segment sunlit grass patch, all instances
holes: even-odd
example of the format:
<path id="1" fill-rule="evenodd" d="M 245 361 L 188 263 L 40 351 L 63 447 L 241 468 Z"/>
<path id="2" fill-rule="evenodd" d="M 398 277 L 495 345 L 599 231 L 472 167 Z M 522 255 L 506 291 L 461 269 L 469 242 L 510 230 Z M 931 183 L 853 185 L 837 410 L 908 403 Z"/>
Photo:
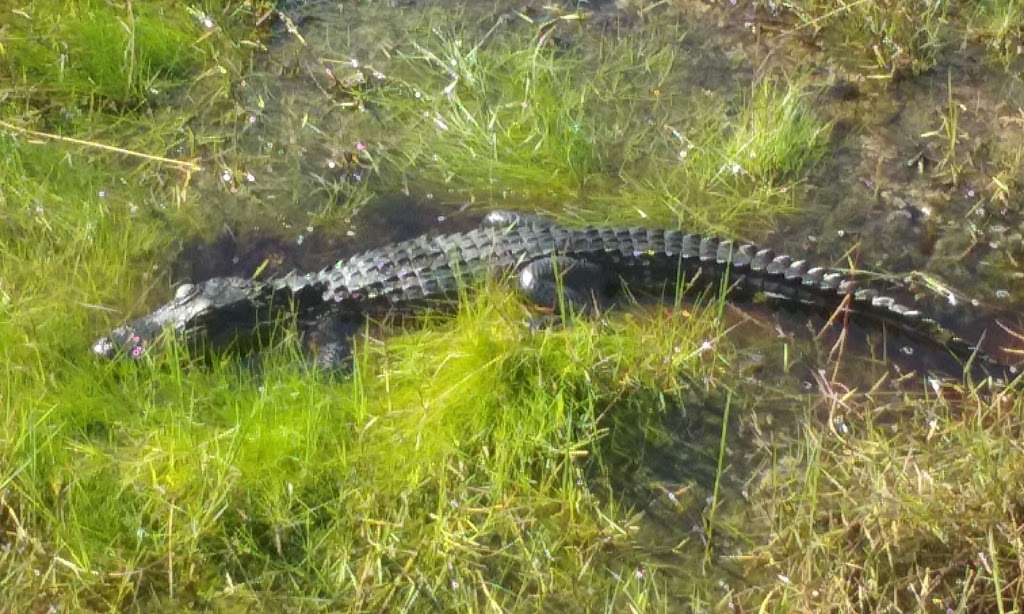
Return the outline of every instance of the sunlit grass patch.
<path id="1" fill-rule="evenodd" d="M 302 602 L 295 592 L 333 604 L 373 610 L 426 601 L 468 608 L 491 602 L 513 608 L 568 599 L 588 603 L 664 602 L 663 586 L 652 569 L 646 579 L 634 575 L 641 560 L 630 554 L 629 537 L 615 522 L 626 511 L 595 493 L 593 480 L 610 470 L 614 424 L 645 424 L 653 433 L 660 421 L 649 394 L 675 395 L 684 388 L 699 396 L 716 376 L 719 361 L 699 348 L 721 334 L 715 309 L 695 308 L 643 319 L 613 317 L 606 325 L 580 320 L 559 331 L 532 332 L 521 322 L 526 313 L 507 291 L 487 290 L 465 304 L 454 318 L 438 316 L 430 327 L 362 344 L 353 375 L 328 380 L 307 371 L 288 338 L 264 356 L 259 374 L 246 372 L 228 355 L 203 366 L 175 344 L 137 364 L 84 364 L 66 369 L 51 383 L 42 369 L 21 382 L 22 401 L 10 408 L 4 452 L 8 506 L 39 555 L 30 562 L 47 570 L 37 587 L 58 586 L 64 607 L 124 607 L 154 591 L 193 603 Z M 588 573 L 587 591 L 579 592 L 576 577 Z"/>
<path id="2" fill-rule="evenodd" d="M 830 129 L 811 112 L 806 91 L 797 83 L 781 85 L 766 81 L 755 86 L 735 123 L 723 125 L 723 118 L 703 110 L 687 130 L 669 126 L 662 137 L 677 159 L 667 159 L 648 167 L 645 173 L 629 176 L 630 187 L 614 198 L 622 207 L 633 206 L 645 211 L 656 211 L 661 208 L 671 211 L 684 227 L 710 228 L 722 232 L 734 232 L 741 227 L 745 233 L 768 229 L 778 215 L 793 211 L 792 188 L 825 153 Z"/>
<path id="3" fill-rule="evenodd" d="M 18 13 L 8 11 L 4 18 L 12 31 L 6 40 L 4 59 L 12 76 L 26 82 L 60 88 L 73 98 L 106 100 L 117 104 L 132 106 L 149 98 L 166 85 L 182 81 L 198 64 L 198 53 L 193 44 L 201 33 L 200 27 L 182 7 L 177 10 L 154 3 L 133 3 L 130 8 L 117 8 L 106 2 L 82 1 L 78 2 L 39 2 L 28 5 Z"/>
<path id="4" fill-rule="evenodd" d="M 407 172 L 475 199 L 513 203 L 515 207 L 553 210 L 595 220 L 621 221 L 646 217 L 662 223 L 678 222 L 691 229 L 731 230 L 739 219 L 757 218 L 766 224 L 792 206 L 784 195 L 823 154 L 829 128 L 811 111 L 801 84 L 761 83 L 733 115 L 718 93 L 682 90 L 687 69 L 667 42 L 685 35 L 668 26 L 664 30 L 602 44 L 588 40 L 570 49 L 556 49 L 547 41 L 503 31 L 472 44 L 452 35 L 418 45 L 407 58 L 409 69 L 399 80 L 402 86 L 382 89 L 378 103 L 407 135 L 391 145 L 390 159 Z"/>
<path id="5" fill-rule="evenodd" d="M 397 156 L 426 166 L 423 174 L 440 173 L 439 180 L 492 196 L 507 191 L 527 199 L 535 196 L 547 201 L 579 196 L 588 181 L 596 178 L 601 166 L 601 149 L 590 113 L 592 93 L 589 87 L 573 86 L 574 72 L 582 67 L 580 58 L 558 57 L 550 49 L 525 43 L 520 39 L 492 41 L 479 45 L 454 37 L 443 37 L 438 41 L 416 46 L 415 53 L 408 57 L 412 70 L 424 76 L 408 82 L 403 96 L 391 91 L 380 102 L 424 140 L 401 143 Z"/>
<path id="6" fill-rule="evenodd" d="M 231 27 L 228 15 L 237 11 L 242 3 L 208 2 L 193 8 L 179 4 L 164 2 L 131 3 L 123 6 L 97 0 L 77 0 L 73 2 L 34 2 L 16 10 L 6 11 L 2 17 L 7 33 L 0 57 L 0 66 L 26 93 L 46 99 L 101 107 L 109 103 L 121 108 L 133 108 L 162 94 L 166 89 L 183 85 L 197 72 L 216 47 L 207 41 L 217 28 Z"/>
<path id="7" fill-rule="evenodd" d="M 950 611 L 1008 611 L 1024 597 L 1024 537 L 1021 533 L 1021 497 L 1024 486 L 1024 454 L 1018 444 L 1024 411 L 1018 389 L 1009 389 L 993 397 L 965 390 L 963 400 L 889 399 L 858 396 L 831 403 L 834 429 L 809 417 L 801 435 L 777 456 L 751 494 L 767 539 L 753 554 L 779 582 L 770 582 L 752 591 L 752 603 L 771 609 L 873 611 L 920 608 Z"/>
<path id="8" fill-rule="evenodd" d="M 152 271 L 138 270 L 137 260 L 153 257 L 154 252 L 166 244 L 156 227 L 142 222 L 149 218 L 142 209 L 147 193 L 135 177 L 116 182 L 90 163 L 67 157 L 60 149 L 0 136 L 0 169 L 7 183 L 0 196 L 3 217 L 0 221 L 0 291 L 5 292 L 7 316 L 0 324 L 0 344 L 17 365 L 21 363 L 14 356 L 38 356 L 40 347 L 36 337 L 53 335 L 49 342 L 56 347 L 77 350 L 75 330 L 110 318 L 104 304 L 141 298 L 136 285 Z M 80 308 L 71 313 L 61 310 L 63 317 L 54 317 L 54 306 L 70 304 Z"/>
<path id="9" fill-rule="evenodd" d="M 179 204 L 186 198 L 187 173 L 200 169 L 190 159 L 203 144 L 222 138 L 214 128 L 196 136 L 186 125 L 200 115 L 216 126 L 236 110 L 227 103 L 233 80 L 240 78 L 252 50 L 259 47 L 259 33 L 250 29 L 264 3 L 210 1 L 191 6 L 157 1 L 122 5 L 100 1 L 86 0 L 71 2 L 38 2 L 0 14 L 0 25 L 8 35 L 0 46 L 0 73 L 11 85 L 0 102 L 1 130 L 39 148 L 70 152 L 69 163 L 85 166 L 102 159 L 118 165 L 124 174 L 140 174 L 155 170 L 154 179 L 176 183 L 180 188 L 160 195 Z M 194 106 L 166 104 L 181 99 L 190 100 Z"/>

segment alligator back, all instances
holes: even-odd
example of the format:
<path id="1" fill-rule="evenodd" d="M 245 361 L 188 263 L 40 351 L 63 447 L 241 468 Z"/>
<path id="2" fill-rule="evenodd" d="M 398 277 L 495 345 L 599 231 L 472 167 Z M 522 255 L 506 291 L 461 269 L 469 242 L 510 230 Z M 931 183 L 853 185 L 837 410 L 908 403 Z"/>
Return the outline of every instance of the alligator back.
<path id="1" fill-rule="evenodd" d="M 557 256 L 589 262 L 612 275 L 632 292 L 674 292 L 677 287 L 722 288 L 732 293 L 749 296 L 761 293 L 779 302 L 831 312 L 842 307 L 852 313 L 893 324 L 904 331 L 927 338 L 965 358 L 976 352 L 974 346 L 947 330 L 914 305 L 902 303 L 867 286 L 846 271 L 815 266 L 750 244 L 673 230 L 645 228 L 566 227 L 534 220 L 505 227 L 484 227 L 461 233 L 419 237 L 362 253 L 305 278 L 317 288 L 326 303 L 384 304 L 396 307 L 454 295 L 466 283 L 497 273 L 514 273 L 532 261 Z"/>

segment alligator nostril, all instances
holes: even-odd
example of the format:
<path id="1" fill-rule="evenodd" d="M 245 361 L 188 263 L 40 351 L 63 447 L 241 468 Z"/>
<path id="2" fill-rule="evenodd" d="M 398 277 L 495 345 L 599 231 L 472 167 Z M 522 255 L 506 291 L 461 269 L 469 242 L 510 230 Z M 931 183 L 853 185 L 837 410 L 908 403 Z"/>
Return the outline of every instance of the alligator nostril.
<path id="1" fill-rule="evenodd" d="M 93 343 L 92 350 L 94 354 L 100 357 L 110 359 L 114 357 L 115 353 L 115 346 L 106 336 Z"/>

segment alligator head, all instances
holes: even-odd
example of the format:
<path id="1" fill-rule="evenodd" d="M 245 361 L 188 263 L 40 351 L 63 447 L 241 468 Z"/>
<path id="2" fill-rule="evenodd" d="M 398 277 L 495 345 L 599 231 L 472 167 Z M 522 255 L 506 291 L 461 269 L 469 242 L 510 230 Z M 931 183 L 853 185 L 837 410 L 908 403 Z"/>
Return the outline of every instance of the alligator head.
<path id="1" fill-rule="evenodd" d="M 220 337 L 240 330 L 254 328 L 262 303 L 259 299 L 263 296 L 266 286 L 260 282 L 234 277 L 219 277 L 196 284 L 184 284 L 178 287 L 172 300 L 150 313 L 114 330 L 108 335 L 97 340 L 92 347 L 94 354 L 104 358 L 126 356 L 136 359 L 141 358 L 165 330 L 185 339 L 193 338 L 199 334 L 205 334 L 211 337 Z"/>

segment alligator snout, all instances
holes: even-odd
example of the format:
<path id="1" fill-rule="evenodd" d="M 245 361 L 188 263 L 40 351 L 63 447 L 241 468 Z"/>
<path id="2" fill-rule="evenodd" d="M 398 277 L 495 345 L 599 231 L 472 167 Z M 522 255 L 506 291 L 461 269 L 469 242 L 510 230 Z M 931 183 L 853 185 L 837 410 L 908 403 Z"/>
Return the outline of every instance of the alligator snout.
<path id="1" fill-rule="evenodd" d="M 132 327 L 124 326 L 116 329 L 107 336 L 101 337 L 92 346 L 92 352 L 97 356 L 104 359 L 112 359 L 123 356 L 135 359 L 141 358 L 145 350 L 146 344 L 145 338 Z"/>
<path id="2" fill-rule="evenodd" d="M 92 345 L 92 352 L 97 356 L 106 359 L 113 359 L 116 355 L 116 351 L 115 346 L 111 340 L 107 337 L 102 337 Z"/>

